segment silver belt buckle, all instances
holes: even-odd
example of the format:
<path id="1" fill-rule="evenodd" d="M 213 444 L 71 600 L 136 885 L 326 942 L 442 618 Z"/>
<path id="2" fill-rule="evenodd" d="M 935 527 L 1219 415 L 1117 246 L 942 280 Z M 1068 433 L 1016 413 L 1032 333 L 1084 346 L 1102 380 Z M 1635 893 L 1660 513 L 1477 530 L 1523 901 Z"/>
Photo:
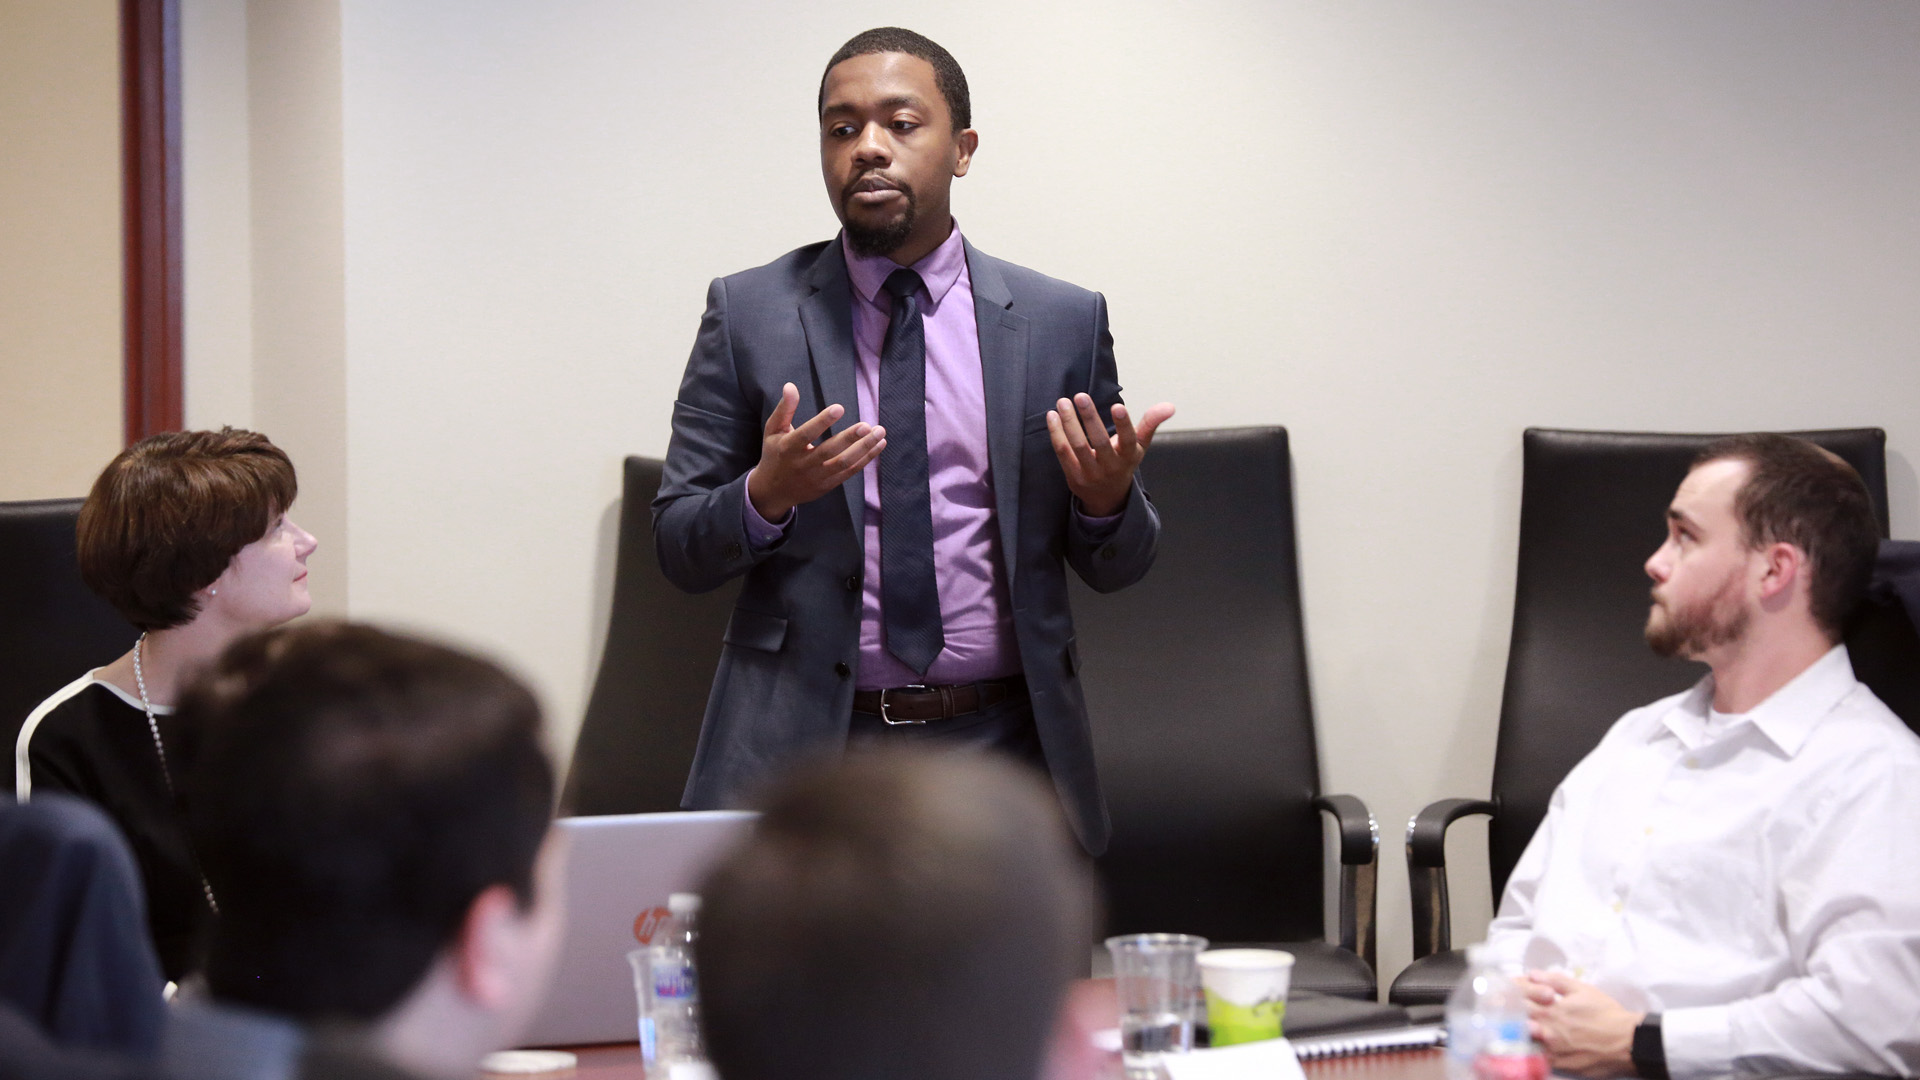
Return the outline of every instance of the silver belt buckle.
<path id="1" fill-rule="evenodd" d="M 915 725 L 924 725 L 927 720 L 894 720 L 888 713 L 888 706 L 887 695 L 894 690 L 928 692 L 933 688 L 923 684 L 911 684 L 904 687 L 884 689 L 880 693 L 880 714 L 884 723 L 892 726 Z"/>

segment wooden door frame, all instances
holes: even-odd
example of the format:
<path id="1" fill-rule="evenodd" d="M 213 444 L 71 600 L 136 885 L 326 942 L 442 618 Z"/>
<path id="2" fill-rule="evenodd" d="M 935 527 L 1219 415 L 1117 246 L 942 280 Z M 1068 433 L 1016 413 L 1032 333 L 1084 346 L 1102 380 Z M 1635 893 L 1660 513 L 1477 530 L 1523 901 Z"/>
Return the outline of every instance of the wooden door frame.
<path id="1" fill-rule="evenodd" d="M 120 0 L 124 227 L 125 440 L 129 444 L 151 434 L 183 427 L 183 293 L 179 12 L 178 0 Z"/>

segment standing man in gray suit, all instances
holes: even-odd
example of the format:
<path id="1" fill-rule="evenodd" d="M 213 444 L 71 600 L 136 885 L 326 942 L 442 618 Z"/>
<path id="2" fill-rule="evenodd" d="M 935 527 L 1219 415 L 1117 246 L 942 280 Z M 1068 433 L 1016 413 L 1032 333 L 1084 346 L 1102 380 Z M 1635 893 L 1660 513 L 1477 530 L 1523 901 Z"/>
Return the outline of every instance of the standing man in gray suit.
<path id="1" fill-rule="evenodd" d="M 714 283 L 677 400 L 664 478 L 653 506 L 657 554 L 669 579 L 695 593 L 747 576 L 729 624 L 684 802 L 691 809 L 735 805 L 772 772 L 803 757 L 858 743 L 929 741 L 1002 750 L 1049 771 L 1073 830 L 1090 853 L 1104 850 L 1111 830 L 1095 767 L 1062 562 L 1101 592 L 1137 581 L 1151 565 L 1160 523 L 1134 472 L 1173 406 L 1159 403 L 1136 418 L 1121 403 L 1103 296 L 984 255 L 964 240 L 950 213 L 950 183 L 966 173 L 977 145 L 964 74 L 946 49 L 911 31 L 884 27 L 855 36 L 830 59 L 818 95 L 822 172 L 842 234 Z"/>

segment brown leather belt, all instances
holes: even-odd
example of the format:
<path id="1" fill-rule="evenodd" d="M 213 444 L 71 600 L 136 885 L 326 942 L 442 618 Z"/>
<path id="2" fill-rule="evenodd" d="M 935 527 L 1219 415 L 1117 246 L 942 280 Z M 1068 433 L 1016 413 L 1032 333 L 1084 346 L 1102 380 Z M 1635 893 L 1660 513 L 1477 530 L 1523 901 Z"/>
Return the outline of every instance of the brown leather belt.
<path id="1" fill-rule="evenodd" d="M 1008 678 L 964 684 L 929 686 L 911 686 L 881 690 L 856 691 L 853 700 L 853 711 L 879 716 L 889 724 L 916 724 L 952 718 L 986 709 L 1025 691 L 1024 676 L 1017 675 Z"/>

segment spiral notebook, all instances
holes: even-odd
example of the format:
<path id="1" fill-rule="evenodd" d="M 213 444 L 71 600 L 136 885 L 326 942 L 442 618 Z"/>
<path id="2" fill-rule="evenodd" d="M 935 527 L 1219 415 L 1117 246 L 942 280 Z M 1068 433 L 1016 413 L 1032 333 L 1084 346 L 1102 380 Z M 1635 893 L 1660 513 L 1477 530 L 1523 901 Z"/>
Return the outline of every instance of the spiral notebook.
<path id="1" fill-rule="evenodd" d="M 1299 1062 L 1357 1055 L 1432 1048 L 1444 1044 L 1444 1030 L 1436 1024 L 1299 1039 L 1278 1039 L 1219 1048 L 1201 1049 L 1185 1054 L 1168 1056 L 1164 1061 L 1169 1080 L 1307 1080 Z"/>
<path id="2" fill-rule="evenodd" d="M 1423 1025 L 1383 1030 L 1355 1032 L 1290 1040 L 1296 1057 L 1306 1061 L 1407 1050 L 1439 1047 L 1445 1044 L 1445 1028 L 1440 1025 Z"/>

